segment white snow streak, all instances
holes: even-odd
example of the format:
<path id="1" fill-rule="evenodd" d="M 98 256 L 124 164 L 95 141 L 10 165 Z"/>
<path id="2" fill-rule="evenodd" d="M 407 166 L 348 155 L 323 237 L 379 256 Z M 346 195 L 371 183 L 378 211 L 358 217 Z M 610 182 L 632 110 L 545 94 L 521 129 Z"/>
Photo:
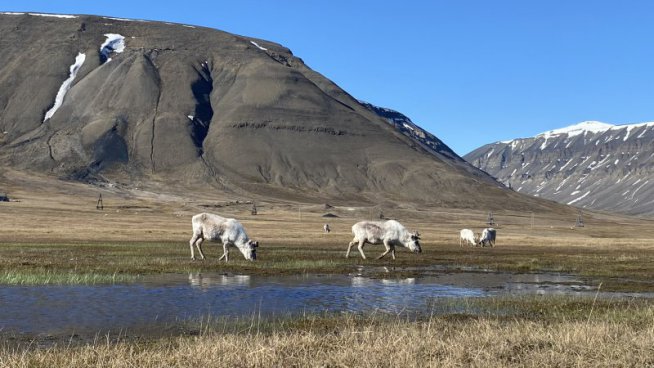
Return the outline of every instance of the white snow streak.
<path id="1" fill-rule="evenodd" d="M 554 190 L 559 191 L 564 184 L 568 181 L 569 177 L 567 178 L 565 178 L 559 185 L 559 186 Z"/>
<path id="2" fill-rule="evenodd" d="M 541 144 L 540 149 L 542 150 L 546 148 L 547 147 L 547 143 L 549 138 L 549 136 L 545 136 L 544 142 Z"/>
<path id="3" fill-rule="evenodd" d="M 618 184 L 623 180 L 627 178 L 631 173 L 632 172 L 628 172 L 625 176 L 617 180 L 616 184 Z"/>
<path id="4" fill-rule="evenodd" d="M 594 166 L 590 169 L 593 170 L 601 166 L 608 160 L 611 155 L 609 153 L 605 158 L 600 161 L 596 164 L 597 165 L 590 164 Z"/>
<path id="5" fill-rule="evenodd" d="M 268 49 L 261 46 L 257 43 L 254 41 L 250 41 L 250 43 L 261 50 L 265 51 L 269 50 Z"/>
<path id="6" fill-rule="evenodd" d="M 28 14 L 37 16 L 48 17 L 52 17 L 61 18 L 72 19 L 77 18 L 79 17 L 72 15 L 58 14 L 54 14 L 36 13 L 28 13 Z"/>
<path id="7" fill-rule="evenodd" d="M 566 164 L 559 169 L 559 171 L 563 171 L 569 164 L 573 162 L 573 161 L 571 158 Z"/>
<path id="8" fill-rule="evenodd" d="M 149 22 L 149 21 L 141 19 L 132 19 L 113 17 L 102 17 L 105 19 L 121 21 L 130 22 Z M 172 24 L 170 23 L 165 23 L 168 24 Z"/>
<path id="9" fill-rule="evenodd" d="M 569 202 L 566 204 L 570 205 L 579 201 L 584 198 L 588 195 L 589 195 L 591 191 L 589 189 L 589 191 L 585 193 L 585 194 L 581 196 L 576 199 Z"/>
<path id="10" fill-rule="evenodd" d="M 633 199 L 635 194 L 646 185 L 648 184 L 649 180 L 646 180 L 645 182 L 631 193 L 630 199 Z M 636 184 L 635 182 L 634 185 Z"/>
<path id="11" fill-rule="evenodd" d="M 623 141 L 626 141 L 628 138 L 630 134 L 631 130 L 635 128 L 635 126 L 631 125 L 632 126 L 627 126 L 626 129 L 626 133 L 623 139 Z"/>
<path id="12" fill-rule="evenodd" d="M 52 117 L 54 114 L 62 104 L 63 100 L 78 72 L 85 60 L 85 53 L 80 53 L 76 56 L 74 64 L 70 66 L 69 71 L 70 71 L 69 78 L 64 81 L 61 86 L 55 98 L 55 102 L 52 108 L 45 113 L 44 122 Z"/>
<path id="13" fill-rule="evenodd" d="M 22 15 L 26 14 L 35 16 L 50 17 L 63 18 L 70 19 L 77 18 L 79 17 L 74 15 L 56 14 L 36 13 L 32 13 L 12 12 L 0 12 L 0 14 L 11 15 Z"/>
<path id="14" fill-rule="evenodd" d="M 643 131 L 636 137 L 638 138 L 642 138 L 647 131 L 649 127 L 649 125 L 647 125 Z"/>

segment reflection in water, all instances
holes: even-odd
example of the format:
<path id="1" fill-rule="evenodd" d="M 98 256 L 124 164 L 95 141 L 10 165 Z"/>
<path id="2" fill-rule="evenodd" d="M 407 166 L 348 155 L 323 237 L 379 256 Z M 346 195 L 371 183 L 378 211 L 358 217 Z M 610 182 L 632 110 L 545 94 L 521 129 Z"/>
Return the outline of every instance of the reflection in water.
<path id="1" fill-rule="evenodd" d="M 447 310 L 434 310 L 434 304 L 455 303 L 459 298 L 512 294 L 548 294 L 595 295 L 595 289 L 570 276 L 551 274 L 514 274 L 466 272 L 454 273 L 438 272 L 430 276 L 398 279 L 373 279 L 361 276 L 333 275 L 259 276 L 197 273 L 187 275 L 163 275 L 144 278 L 142 284 L 97 286 L 0 286 L 0 326 L 3 333 L 14 331 L 23 334 L 66 334 L 123 329 L 137 329 L 170 324 L 189 319 L 196 320 L 207 315 L 224 317 L 281 316 L 305 314 L 380 311 L 388 313 L 405 313 L 416 314 L 447 313 Z M 617 296 L 639 296 L 652 297 L 651 294 L 621 294 Z M 605 297 L 617 294 L 599 293 Z"/>
<path id="2" fill-rule="evenodd" d="M 250 275 L 231 275 L 219 274 L 217 275 L 197 273 L 189 273 L 189 282 L 192 287 L 203 289 L 206 289 L 217 286 L 246 286 L 250 285 Z"/>

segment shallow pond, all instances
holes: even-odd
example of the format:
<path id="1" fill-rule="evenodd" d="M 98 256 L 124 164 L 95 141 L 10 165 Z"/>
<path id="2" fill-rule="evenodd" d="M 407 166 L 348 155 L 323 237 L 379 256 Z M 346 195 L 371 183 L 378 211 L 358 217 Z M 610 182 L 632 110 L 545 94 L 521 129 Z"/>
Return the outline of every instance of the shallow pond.
<path id="1" fill-rule="evenodd" d="M 554 274 L 527 274 L 468 272 L 434 272 L 428 276 L 417 278 L 391 279 L 372 279 L 359 274 L 339 275 L 257 276 L 213 274 L 165 275 L 144 277 L 139 284 L 95 286 L 0 286 L 0 332 L 41 336 L 124 330 L 144 330 L 154 326 L 165 326 L 188 320 L 198 320 L 204 316 L 227 317 L 263 317 L 307 314 L 353 312 L 420 313 L 443 313 L 456 311 L 457 300 L 461 303 L 467 298 L 506 295 L 543 294 L 594 295 L 597 291 L 573 276 Z M 620 294 L 600 293 L 606 297 L 651 296 L 642 294 Z M 449 309 L 433 308 L 439 305 L 447 305 Z"/>

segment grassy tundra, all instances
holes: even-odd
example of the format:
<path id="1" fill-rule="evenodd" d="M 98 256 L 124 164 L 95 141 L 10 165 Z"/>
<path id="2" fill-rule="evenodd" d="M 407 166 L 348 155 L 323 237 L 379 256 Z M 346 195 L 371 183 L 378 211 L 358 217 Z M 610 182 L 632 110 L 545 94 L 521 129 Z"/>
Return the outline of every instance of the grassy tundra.
<path id="1" fill-rule="evenodd" d="M 597 214 L 586 214 L 584 228 L 574 228 L 575 217 L 567 218 L 557 214 L 535 214 L 533 224 L 531 214 L 494 211 L 495 220 L 499 222 L 497 247 L 491 248 L 458 247 L 458 233 L 461 228 L 471 228 L 478 232 L 483 228 L 487 213 L 478 211 L 441 209 L 418 210 L 414 208 L 384 209 L 385 216 L 399 219 L 409 230 L 420 230 L 423 253 L 417 256 L 404 249 L 398 249 L 396 261 L 373 259 L 383 251 L 382 245 L 366 245 L 366 252 L 372 257 L 364 262 L 355 251 L 348 260 L 344 258 L 347 245 L 352 239 L 351 226 L 357 221 L 378 216 L 379 208 L 341 206 L 327 210 L 321 206 L 283 203 L 258 203 L 259 215 L 249 215 L 250 205 L 227 200 L 203 201 L 185 201 L 179 198 L 159 197 L 146 193 L 136 197 L 126 198 L 104 193 L 105 210 L 95 210 L 96 193 L 83 191 L 82 195 L 17 193 L 14 197 L 21 202 L 3 203 L 0 217 L 0 283 L 9 284 L 130 282 L 142 274 L 199 272 L 203 271 L 269 274 L 314 272 L 325 273 L 349 273 L 356 265 L 385 266 L 391 264 L 396 267 L 393 273 L 373 276 L 392 277 L 420 276 L 421 270 L 402 268 L 439 264 L 454 269 L 470 266 L 488 270 L 517 271 L 558 271 L 591 277 L 606 290 L 654 291 L 654 247 L 650 245 L 654 234 L 654 221 Z M 251 238 L 260 241 L 257 262 L 246 262 L 234 248 L 232 260 L 227 264 L 217 261 L 223 250 L 220 244 L 205 242 L 204 247 L 208 260 L 191 262 L 188 242 L 191 236 L 191 216 L 202 211 L 213 212 L 241 220 Z M 327 221 L 333 230 L 328 234 L 323 233 L 322 226 Z M 322 218 L 325 212 L 337 214 L 338 218 Z"/>
<path id="2" fill-rule="evenodd" d="M 453 270 L 471 266 L 486 270 L 525 271 L 558 271 L 576 274 L 602 284 L 602 290 L 654 291 L 653 221 L 599 214 L 585 214 L 585 228 L 574 228 L 575 217 L 562 214 L 533 214 L 513 212 L 492 209 L 499 225 L 496 248 L 459 248 L 458 231 L 467 227 L 479 232 L 484 226 L 486 211 L 342 206 L 326 210 L 322 205 L 257 202 L 258 216 L 249 215 L 250 204 L 237 203 L 231 198 L 181 198 L 134 190 L 129 195 L 103 191 L 105 210 L 95 210 L 97 191 L 79 184 L 50 184 L 47 189 L 21 190 L 21 185 L 6 190 L 18 201 L 0 204 L 0 284 L 88 284 L 138 281 L 139 275 L 206 271 L 249 274 L 316 273 L 350 273 L 359 265 L 382 266 L 394 265 L 391 271 L 372 275 L 379 277 L 419 276 L 423 271 L 414 266 L 444 265 Z M 645 366 L 654 364 L 654 306 L 651 301 L 526 297 L 522 298 L 470 300 L 470 312 L 411 320 L 385 316 L 335 316 L 307 317 L 286 321 L 216 321 L 171 337 L 97 340 L 80 344 L 59 343 L 42 348 L 38 343 L 4 338 L 0 346 L 0 367 L 79 366 L 121 367 L 134 366 L 373 366 Z M 247 262 L 236 252 L 228 264 L 216 261 L 222 252 L 220 244 L 204 243 L 206 261 L 190 261 L 191 215 L 206 211 L 240 219 L 251 238 L 260 241 L 257 262 Z M 420 256 L 398 248 L 397 261 L 372 259 L 383 252 L 383 246 L 366 245 L 367 260 L 343 257 L 351 237 L 350 228 L 355 222 L 376 217 L 380 210 L 421 234 L 423 252 Z M 328 221 L 333 232 L 324 235 L 322 225 Z M 336 214 L 338 218 L 322 218 L 327 211 Z"/>

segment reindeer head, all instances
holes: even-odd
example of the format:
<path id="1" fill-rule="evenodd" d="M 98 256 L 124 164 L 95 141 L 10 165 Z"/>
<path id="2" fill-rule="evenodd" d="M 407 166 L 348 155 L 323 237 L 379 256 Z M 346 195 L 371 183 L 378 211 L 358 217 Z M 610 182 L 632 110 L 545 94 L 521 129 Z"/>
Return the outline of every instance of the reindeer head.
<path id="1" fill-rule="evenodd" d="M 259 244 L 257 241 L 249 240 L 246 244 L 246 246 L 241 248 L 241 251 L 246 259 L 252 261 L 256 260 L 256 248 L 257 250 Z"/>
<path id="2" fill-rule="evenodd" d="M 415 233 L 409 233 L 410 240 L 408 241 L 407 246 L 412 252 L 417 253 L 421 253 L 421 247 L 419 243 L 420 235 L 418 231 L 413 232 Z"/>

